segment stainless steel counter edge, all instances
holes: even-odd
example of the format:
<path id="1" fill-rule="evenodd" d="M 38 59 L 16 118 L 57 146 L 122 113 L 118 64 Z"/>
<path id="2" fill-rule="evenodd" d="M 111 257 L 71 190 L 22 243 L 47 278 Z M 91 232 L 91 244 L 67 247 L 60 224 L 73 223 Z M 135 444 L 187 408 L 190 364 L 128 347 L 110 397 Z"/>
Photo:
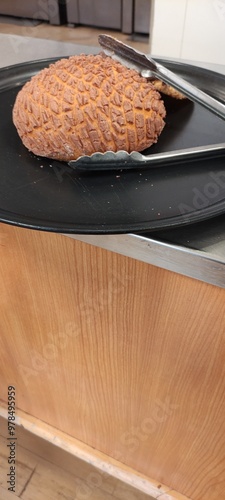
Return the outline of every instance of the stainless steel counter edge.
<path id="1" fill-rule="evenodd" d="M 124 255 L 155 266 L 171 271 L 223 288 L 225 288 L 225 266 L 223 261 L 215 255 L 205 253 L 201 251 L 187 248 L 169 243 L 162 242 L 146 237 L 134 234 L 110 235 L 75 235 L 65 234 L 65 236 Z"/>

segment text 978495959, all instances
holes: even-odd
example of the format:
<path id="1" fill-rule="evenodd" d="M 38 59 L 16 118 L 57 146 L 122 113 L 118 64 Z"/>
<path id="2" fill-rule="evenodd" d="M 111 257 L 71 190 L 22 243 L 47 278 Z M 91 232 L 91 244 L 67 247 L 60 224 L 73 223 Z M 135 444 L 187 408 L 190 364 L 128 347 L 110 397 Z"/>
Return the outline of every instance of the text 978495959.
<path id="1" fill-rule="evenodd" d="M 8 388 L 8 426 L 7 447 L 9 450 L 8 457 L 9 471 L 7 474 L 7 478 L 8 490 L 15 492 L 16 478 L 16 443 L 17 437 L 16 439 L 15 412 L 15 405 L 16 407 L 15 396 L 16 394 L 15 387 L 10 385 Z"/>

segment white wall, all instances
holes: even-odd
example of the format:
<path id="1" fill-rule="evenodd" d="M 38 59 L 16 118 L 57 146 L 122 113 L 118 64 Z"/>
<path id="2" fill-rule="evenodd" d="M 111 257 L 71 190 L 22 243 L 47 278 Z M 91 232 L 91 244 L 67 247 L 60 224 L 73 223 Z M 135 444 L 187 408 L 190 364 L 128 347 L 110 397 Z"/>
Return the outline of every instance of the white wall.
<path id="1" fill-rule="evenodd" d="M 193 60 L 212 63 L 225 64 L 225 0 L 152 0 L 152 9 L 150 25 L 150 52 L 157 56 L 170 57 Z"/>

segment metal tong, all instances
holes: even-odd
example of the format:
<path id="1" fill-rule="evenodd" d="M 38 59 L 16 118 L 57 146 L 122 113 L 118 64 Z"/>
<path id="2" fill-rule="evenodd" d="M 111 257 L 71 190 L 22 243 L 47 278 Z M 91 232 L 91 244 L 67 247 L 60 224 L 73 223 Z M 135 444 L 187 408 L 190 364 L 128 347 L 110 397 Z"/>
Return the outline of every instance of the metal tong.
<path id="1" fill-rule="evenodd" d="M 142 153 L 134 151 L 130 153 L 122 150 L 116 152 L 108 151 L 104 153 L 94 153 L 90 156 L 82 156 L 75 160 L 72 160 L 67 164 L 75 170 L 92 172 L 90 171 L 122 170 L 139 169 L 147 166 L 152 168 L 161 167 L 171 164 L 182 162 L 191 161 L 203 158 L 209 159 L 221 156 L 225 156 L 225 142 L 217 144 L 202 146 L 166 152 L 144 155 Z"/>
<path id="2" fill-rule="evenodd" d="M 200 146 L 179 150 L 146 155 L 136 152 L 127 153 L 126 151 L 120 151 L 116 152 L 108 151 L 104 153 L 95 153 L 90 156 L 82 156 L 75 160 L 69 161 L 69 166 L 76 170 L 87 171 L 109 170 L 142 168 L 146 165 L 153 167 L 158 167 L 167 165 L 172 163 L 203 158 L 212 158 L 225 155 L 225 143 Z M 98 37 L 99 44 L 103 47 L 106 54 L 120 62 L 127 67 L 135 69 L 145 78 L 158 78 L 167 84 L 171 85 L 193 101 L 200 104 L 221 118 L 225 120 L 225 105 L 215 99 L 194 86 L 155 61 L 150 57 L 138 51 L 118 40 L 108 35 L 103 34 Z"/>

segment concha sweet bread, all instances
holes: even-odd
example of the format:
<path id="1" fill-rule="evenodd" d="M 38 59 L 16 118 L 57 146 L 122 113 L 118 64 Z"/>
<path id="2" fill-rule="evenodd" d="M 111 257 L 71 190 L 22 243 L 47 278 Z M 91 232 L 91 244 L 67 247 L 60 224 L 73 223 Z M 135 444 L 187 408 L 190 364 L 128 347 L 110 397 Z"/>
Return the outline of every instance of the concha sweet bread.
<path id="1" fill-rule="evenodd" d="M 13 121 L 24 145 L 36 155 L 64 161 L 69 161 L 84 155 L 90 155 L 95 152 L 126 150 L 127 152 L 143 150 L 156 142 L 165 125 L 164 119 L 166 114 L 164 104 L 158 91 L 134 70 L 128 69 L 114 59 L 100 55 L 80 55 L 60 60 L 39 72 L 27 82 L 19 92 L 16 99 L 13 110 Z"/>
<path id="2" fill-rule="evenodd" d="M 164 94 L 176 99 L 180 100 L 187 99 L 187 97 L 183 95 L 180 91 L 177 90 L 173 87 L 161 81 L 161 80 L 156 79 L 151 81 L 155 89 Z"/>

